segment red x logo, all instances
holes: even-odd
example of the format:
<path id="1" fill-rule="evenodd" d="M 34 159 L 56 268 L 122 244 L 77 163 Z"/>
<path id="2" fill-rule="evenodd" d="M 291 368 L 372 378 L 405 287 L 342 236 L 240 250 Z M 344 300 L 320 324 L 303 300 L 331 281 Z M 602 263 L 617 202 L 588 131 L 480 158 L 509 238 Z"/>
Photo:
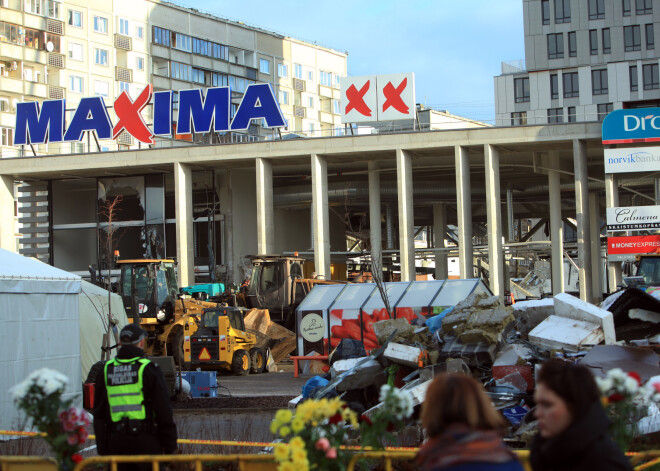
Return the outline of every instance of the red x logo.
<path id="1" fill-rule="evenodd" d="M 349 101 L 348 105 L 346 107 L 345 114 L 347 114 L 354 109 L 364 116 L 371 117 L 371 109 L 367 105 L 364 100 L 364 96 L 369 89 L 370 85 L 370 80 L 368 80 L 362 87 L 359 92 L 353 83 L 346 91 L 346 96 Z"/>
<path id="2" fill-rule="evenodd" d="M 409 114 L 409 108 L 404 102 L 401 97 L 401 94 L 405 89 L 407 85 L 407 78 L 403 78 L 405 79 L 395 88 L 390 81 L 383 89 L 383 92 L 385 96 L 386 100 L 383 106 L 383 112 L 391 106 L 401 113 L 404 114 Z"/>
<path id="3" fill-rule="evenodd" d="M 140 113 L 143 108 L 148 104 L 151 99 L 153 90 L 152 85 L 148 83 L 134 103 L 130 98 L 127 92 L 124 90 L 114 103 L 114 109 L 116 114 L 119 119 L 113 130 L 113 139 L 116 139 L 119 134 L 125 129 L 130 134 L 138 140 L 147 144 L 153 144 L 153 134 L 144 121 Z"/>

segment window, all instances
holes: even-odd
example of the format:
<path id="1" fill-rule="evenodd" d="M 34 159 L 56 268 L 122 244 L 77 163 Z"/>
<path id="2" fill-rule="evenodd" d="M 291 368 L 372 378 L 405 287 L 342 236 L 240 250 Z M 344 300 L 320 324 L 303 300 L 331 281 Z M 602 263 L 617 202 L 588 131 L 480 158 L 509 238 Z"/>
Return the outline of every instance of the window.
<path id="1" fill-rule="evenodd" d="M 333 87 L 338 88 L 340 87 L 340 78 L 337 74 L 333 74 Z"/>
<path id="2" fill-rule="evenodd" d="M 105 97 L 103 98 L 108 98 L 109 94 L 109 86 L 108 82 L 100 81 L 96 80 L 98 81 L 95 81 L 95 95 Z"/>
<path id="3" fill-rule="evenodd" d="M 651 14 L 652 12 L 652 1 L 654 0 L 636 0 L 636 12 L 638 15 L 647 14 Z"/>
<path id="4" fill-rule="evenodd" d="M 570 0 L 555 0 L 555 23 L 567 23 L 571 21 Z"/>
<path id="5" fill-rule="evenodd" d="M 288 105 L 289 103 L 289 92 L 282 90 L 279 93 L 279 101 L 280 105 Z"/>
<path id="6" fill-rule="evenodd" d="M 340 100 L 337 99 L 333 99 L 333 113 L 336 114 L 341 114 L 341 104 Z"/>
<path id="7" fill-rule="evenodd" d="M 172 46 L 173 48 L 187 52 L 192 52 L 192 39 L 190 36 L 184 35 L 180 33 L 173 33 L 172 42 Z"/>
<path id="8" fill-rule="evenodd" d="M 314 81 L 314 72 L 310 70 L 310 71 L 307 72 L 307 80 L 310 81 Z"/>
<path id="9" fill-rule="evenodd" d="M 622 0 L 622 12 L 623 16 L 630 16 L 631 14 L 631 6 L 630 1 L 632 0 Z"/>
<path id="10" fill-rule="evenodd" d="M 563 73 L 563 94 L 564 98 L 577 97 L 579 96 L 578 72 L 571 72 L 569 73 Z"/>
<path id="11" fill-rule="evenodd" d="M 594 29 L 589 31 L 590 56 L 591 55 L 597 55 L 598 53 L 598 34 L 597 30 Z"/>
<path id="12" fill-rule="evenodd" d="M 631 92 L 636 91 L 638 91 L 638 69 L 636 65 L 630 66 L 629 73 L 630 90 Z"/>
<path id="13" fill-rule="evenodd" d="M 60 4 L 59 0 L 58 1 L 52 0 L 47 0 L 47 13 L 48 17 L 52 18 L 59 19 L 60 15 Z"/>
<path id="14" fill-rule="evenodd" d="M 558 79 L 558 75 L 556 74 L 552 74 L 551 73 L 550 78 L 551 99 L 557 99 L 559 96 Z"/>
<path id="15" fill-rule="evenodd" d="M 128 94 L 130 85 L 128 82 L 119 82 L 118 90 L 120 95 L 123 91 L 126 91 Z"/>
<path id="16" fill-rule="evenodd" d="M 82 12 L 73 10 L 69 10 L 68 23 L 71 26 L 82 28 Z"/>
<path id="17" fill-rule="evenodd" d="M 522 78 L 514 79 L 514 94 L 516 103 L 526 102 L 530 102 L 530 97 L 529 78 Z"/>
<path id="18" fill-rule="evenodd" d="M 73 60 L 80 61 L 84 60 L 83 59 L 83 46 L 80 44 L 69 42 L 68 47 L 68 57 Z"/>
<path id="19" fill-rule="evenodd" d="M 294 74 L 295 78 L 302 79 L 303 74 L 302 73 L 302 66 L 299 64 L 294 64 Z"/>
<path id="20" fill-rule="evenodd" d="M 142 57 L 136 57 L 136 68 L 139 70 L 144 70 L 144 58 Z"/>
<path id="21" fill-rule="evenodd" d="M 312 136 L 313 135 L 315 131 L 315 127 L 313 122 L 310 122 L 309 125 L 309 132 Z"/>
<path id="22" fill-rule="evenodd" d="M 160 44 L 166 46 L 170 46 L 170 31 L 166 29 L 161 28 L 154 26 L 153 29 L 153 44 Z"/>
<path id="23" fill-rule="evenodd" d="M 600 19 L 604 19 L 605 15 L 604 0 L 589 0 L 588 6 L 589 14 L 589 20 Z"/>
<path id="24" fill-rule="evenodd" d="M 8 98 L 0 97 L 0 112 L 8 112 L 10 111 L 9 100 Z"/>
<path id="25" fill-rule="evenodd" d="M 139 39 L 143 39 L 144 37 L 144 28 L 141 26 L 136 26 L 135 29 L 135 37 Z"/>
<path id="26" fill-rule="evenodd" d="M 627 52 L 633 51 L 637 51 L 641 50 L 640 25 L 633 25 L 631 26 L 624 26 L 624 50 Z"/>
<path id="27" fill-rule="evenodd" d="M 650 50 L 654 49 L 654 29 L 653 24 L 646 24 L 645 26 L 646 46 L 646 50 Z"/>
<path id="28" fill-rule="evenodd" d="M 288 65 L 284 64 L 278 64 L 278 77 L 284 78 L 288 77 Z"/>
<path id="29" fill-rule="evenodd" d="M 330 87 L 332 83 L 332 74 L 329 72 L 321 71 L 319 72 L 320 76 L 320 84 L 326 86 Z"/>
<path id="30" fill-rule="evenodd" d="M 228 86 L 228 76 L 224 74 L 221 74 L 213 72 L 211 78 L 211 83 L 213 87 L 224 87 Z"/>
<path id="31" fill-rule="evenodd" d="M 73 75 L 69 77 L 69 88 L 70 92 L 83 93 L 83 78 L 84 77 L 74 76 Z"/>
<path id="32" fill-rule="evenodd" d="M 119 20 L 119 34 L 126 35 L 124 36 L 128 36 L 130 35 L 129 30 L 129 22 L 127 19 L 121 18 Z"/>
<path id="33" fill-rule="evenodd" d="M 542 10 L 542 24 L 545 25 L 549 25 L 550 23 L 550 5 L 549 0 L 542 0 L 541 4 Z"/>
<path id="34" fill-rule="evenodd" d="M 522 111 L 524 112 L 512 112 L 511 115 L 511 126 L 515 126 L 526 125 L 527 123 L 527 119 L 526 112 Z"/>
<path id="35" fill-rule="evenodd" d="M 569 123 L 573 123 L 576 122 L 576 107 L 572 106 L 567 108 L 568 116 L 568 121 Z"/>
<path id="36" fill-rule="evenodd" d="M 659 71 L 659 67 L 657 63 L 653 64 L 647 64 L 643 65 L 643 89 L 646 90 L 656 89 L 660 88 Z"/>
<path id="37" fill-rule="evenodd" d="M 547 36 L 548 58 L 551 59 L 564 58 L 563 33 L 554 33 L 552 34 L 548 34 Z"/>
<path id="38" fill-rule="evenodd" d="M 270 61 L 265 59 L 260 59 L 259 64 L 259 68 L 260 72 L 266 74 L 270 74 Z"/>
<path id="39" fill-rule="evenodd" d="M 568 39 L 569 57 L 576 57 L 577 55 L 577 47 L 576 32 L 569 32 L 568 35 Z"/>
<path id="40" fill-rule="evenodd" d="M 308 97 L 308 101 L 307 106 L 309 108 L 314 108 L 315 103 L 314 102 L 314 97 Z"/>
<path id="41" fill-rule="evenodd" d="M 607 69 L 602 69 L 600 70 L 592 70 L 592 91 L 593 95 L 602 95 L 608 93 L 608 84 Z"/>
<path id="42" fill-rule="evenodd" d="M 192 77 L 192 66 L 176 62 L 171 62 L 171 76 L 172 78 L 186 81 L 190 81 Z"/>
<path id="43" fill-rule="evenodd" d="M 43 0 L 25 0 L 25 10 L 27 13 L 31 13 L 39 15 L 41 15 L 43 11 Z"/>
<path id="44" fill-rule="evenodd" d="M 192 38 L 192 52 L 195 53 L 207 56 L 210 56 L 212 53 L 212 49 L 211 42 L 203 40 L 196 38 Z"/>
<path id="45" fill-rule="evenodd" d="M 607 54 L 611 53 L 611 49 L 610 30 L 609 28 L 603 28 L 602 31 L 602 42 L 603 54 Z"/>
<path id="46" fill-rule="evenodd" d="M 611 103 L 605 103 L 603 104 L 598 104 L 597 107 L 597 111 L 598 115 L 597 117 L 598 121 L 603 121 L 606 115 L 611 112 L 613 111 L 613 104 Z"/>
<path id="47" fill-rule="evenodd" d="M 106 32 L 107 34 L 107 18 L 102 17 L 98 16 L 94 16 L 94 31 L 105 34 Z"/>
<path id="48" fill-rule="evenodd" d="M 108 51 L 104 49 L 95 48 L 95 64 L 107 66 L 108 64 Z"/>
<path id="49" fill-rule="evenodd" d="M 204 85 L 205 83 L 205 71 L 200 69 L 194 68 L 192 70 L 192 74 L 191 78 L 193 82 Z"/>
<path id="50" fill-rule="evenodd" d="M 563 109 L 561 108 L 551 108 L 547 110 L 548 119 L 548 123 L 551 124 L 556 124 L 563 123 Z"/>
<path id="51" fill-rule="evenodd" d="M 13 130 L 12 128 L 0 127 L 0 146 L 13 146 Z"/>

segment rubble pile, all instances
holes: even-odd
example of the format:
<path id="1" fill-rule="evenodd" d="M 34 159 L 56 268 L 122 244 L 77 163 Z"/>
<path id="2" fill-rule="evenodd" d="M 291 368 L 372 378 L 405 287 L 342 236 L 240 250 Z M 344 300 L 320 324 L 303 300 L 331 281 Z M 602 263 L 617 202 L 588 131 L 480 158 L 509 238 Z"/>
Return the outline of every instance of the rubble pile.
<path id="1" fill-rule="evenodd" d="M 309 398 L 341 396 L 355 411 L 369 415 L 379 408 L 378 391 L 387 382 L 412 393 L 415 405 L 419 406 L 424 400 L 426 389 L 436 374 L 447 372 L 470 374 L 482 381 L 493 403 L 511 423 L 510 438 L 524 446 L 536 429 L 532 413 L 535 367 L 550 357 L 559 357 L 572 362 L 580 361 L 591 369 L 597 377 L 614 368 L 638 372 L 644 381 L 660 374 L 660 301 L 634 288 L 629 288 L 613 294 L 600 306 L 590 304 L 568 294 L 561 294 L 551 298 L 518 302 L 511 306 L 504 306 L 500 298 L 486 294 L 471 295 L 456 305 L 425 320 L 401 318 L 381 320 L 370 325 L 380 345 L 367 354 L 359 340 L 343 339 L 329 357 L 330 368 L 327 375 L 312 377 L 301 396 L 291 401 L 290 408 Z M 649 421 L 657 425 L 646 429 L 645 433 L 660 433 L 660 417 Z"/>

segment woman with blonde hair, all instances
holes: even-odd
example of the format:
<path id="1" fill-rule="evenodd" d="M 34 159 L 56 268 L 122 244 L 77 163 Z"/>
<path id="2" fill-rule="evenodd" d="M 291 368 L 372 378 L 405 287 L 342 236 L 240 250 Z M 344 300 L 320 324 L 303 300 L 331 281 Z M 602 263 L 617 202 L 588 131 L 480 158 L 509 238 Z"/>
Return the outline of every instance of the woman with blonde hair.
<path id="1" fill-rule="evenodd" d="M 464 374 L 441 374 L 435 378 L 427 390 L 422 410 L 421 420 L 428 438 L 421 448 L 417 457 L 417 462 L 424 471 L 438 471 L 442 470 L 461 471 L 522 471 L 522 467 L 515 454 L 504 445 L 501 439 L 501 434 L 506 428 L 506 421 L 492 405 L 481 384 L 474 379 Z"/>

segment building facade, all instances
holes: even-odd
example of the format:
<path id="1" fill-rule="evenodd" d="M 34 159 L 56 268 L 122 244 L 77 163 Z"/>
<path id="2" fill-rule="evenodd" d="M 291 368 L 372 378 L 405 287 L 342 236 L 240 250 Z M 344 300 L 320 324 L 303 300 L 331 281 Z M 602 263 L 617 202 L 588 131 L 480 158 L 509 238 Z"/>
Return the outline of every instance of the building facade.
<path id="1" fill-rule="evenodd" d="M 660 76 L 659 72 L 660 44 L 656 47 L 656 35 L 660 33 L 660 3 L 652 0 L 523 0 L 525 60 L 502 63 L 502 75 L 495 77 L 496 126 L 594 121 L 602 121 L 607 113 L 616 109 L 660 106 Z"/>

